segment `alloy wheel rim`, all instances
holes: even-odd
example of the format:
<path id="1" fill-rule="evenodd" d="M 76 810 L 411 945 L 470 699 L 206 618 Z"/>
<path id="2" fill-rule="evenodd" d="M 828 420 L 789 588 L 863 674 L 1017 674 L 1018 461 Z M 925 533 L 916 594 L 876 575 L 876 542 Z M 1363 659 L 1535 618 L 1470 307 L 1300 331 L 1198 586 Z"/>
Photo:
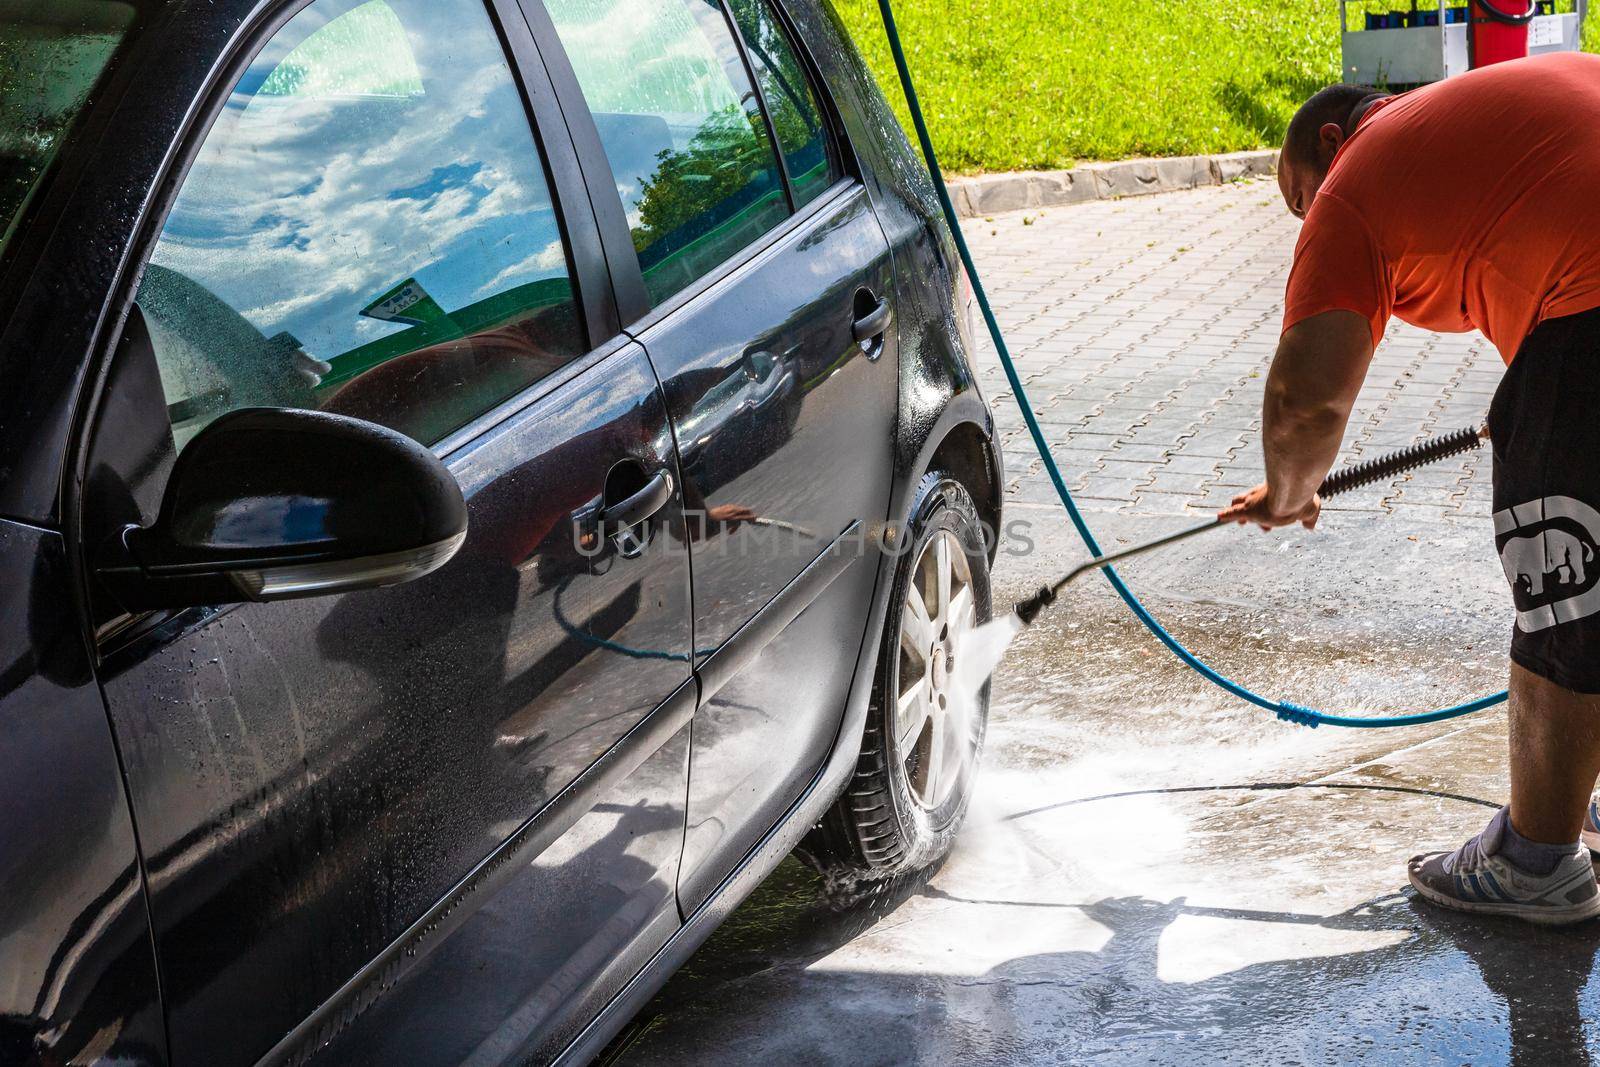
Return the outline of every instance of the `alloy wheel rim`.
<path id="1" fill-rule="evenodd" d="M 953 531 L 940 529 L 922 548 L 908 583 L 900 617 L 899 667 L 894 722 L 897 758 L 902 762 L 913 799 L 930 812 L 945 804 L 959 780 L 971 746 L 971 709 L 961 706 L 954 679 L 954 667 L 977 620 L 970 566 L 965 550 Z"/>

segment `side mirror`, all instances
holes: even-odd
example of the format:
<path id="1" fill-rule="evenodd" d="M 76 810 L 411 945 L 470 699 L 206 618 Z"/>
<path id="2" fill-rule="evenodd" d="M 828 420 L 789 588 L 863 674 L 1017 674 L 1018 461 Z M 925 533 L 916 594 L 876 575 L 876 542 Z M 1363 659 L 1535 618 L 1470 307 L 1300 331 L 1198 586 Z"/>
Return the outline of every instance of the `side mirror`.
<path id="1" fill-rule="evenodd" d="M 96 561 L 96 576 L 128 610 L 175 608 L 312 596 L 404 583 L 426 575 L 450 561 L 466 537 L 467 511 L 459 486 L 447 468 L 426 448 L 397 432 L 352 417 L 307 410 L 252 408 L 233 411 L 216 419 L 187 444 L 173 467 L 156 520 L 149 527 L 128 526 L 112 537 Z"/>

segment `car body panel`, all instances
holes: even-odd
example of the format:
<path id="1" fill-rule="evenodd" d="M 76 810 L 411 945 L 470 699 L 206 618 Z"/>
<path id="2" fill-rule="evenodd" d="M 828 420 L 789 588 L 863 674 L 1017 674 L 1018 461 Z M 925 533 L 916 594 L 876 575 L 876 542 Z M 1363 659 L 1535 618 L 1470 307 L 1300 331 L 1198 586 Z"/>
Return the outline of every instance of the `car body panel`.
<path id="1" fill-rule="evenodd" d="M 100 696 L 73 603 L 67 553 L 59 534 L 0 519 L 0 787 L 0 991 L 0 1062 L 162 1064 L 166 1053 L 156 973 L 133 829 Z"/>
<path id="2" fill-rule="evenodd" d="M 827 0 L 788 0 L 783 7 L 841 118 L 893 256 L 899 353 L 898 410 L 890 516 L 907 518 L 917 483 L 944 446 L 966 435 L 979 444 L 971 464 L 985 473 L 982 489 L 972 486 L 981 516 L 998 530 L 1004 477 L 990 413 L 976 385 L 958 318 L 954 246 L 939 210 L 931 181 Z M 827 759 L 794 802 L 714 887 L 648 967 L 611 1002 L 556 1062 L 564 1066 L 585 1063 L 600 1053 L 631 1017 L 822 817 L 851 778 L 858 755 L 887 612 L 886 589 L 894 560 L 886 553 L 875 558 L 879 594 L 873 598 L 837 736 Z"/>
<path id="3" fill-rule="evenodd" d="M 893 459 L 897 356 L 892 326 L 884 340 L 859 345 L 851 335 L 860 293 L 893 300 L 893 281 L 883 237 L 859 184 L 849 183 L 816 204 L 762 254 L 636 333 L 660 375 L 677 435 L 686 496 L 713 516 L 721 509 L 739 508 L 758 517 L 735 527 L 707 521 L 707 534 L 693 545 L 696 646 L 704 687 L 692 745 L 688 830 L 680 892 L 690 911 L 792 802 L 819 767 L 835 737 L 875 579 L 871 539 L 887 515 Z M 718 664 L 716 652 L 734 632 L 759 616 L 776 593 L 857 522 L 863 536 L 838 547 L 851 563 L 795 627 L 770 634 L 771 646 L 733 672 Z M 729 403 L 729 382 L 739 384 L 743 402 Z"/>
<path id="4" fill-rule="evenodd" d="M 525 3 L 561 98 L 606 247 L 624 328 L 644 345 L 661 379 L 674 426 L 691 523 L 703 510 L 705 535 L 692 546 L 696 657 L 703 690 L 691 750 L 689 826 L 679 890 L 683 909 L 693 910 L 806 787 L 834 741 L 877 577 L 875 539 L 888 515 L 896 433 L 899 331 L 893 322 L 880 338 L 855 339 L 854 323 L 881 300 L 893 311 L 897 298 L 888 246 L 852 162 L 848 140 L 837 145 L 846 168 L 832 189 L 718 268 L 652 308 L 639 297 L 647 290 L 617 190 L 628 176 L 601 146 L 600 123 L 617 117 L 592 114 L 555 28 L 539 9 Z M 857 537 L 835 549 L 854 558 L 787 629 L 773 625 L 775 595 L 854 523 Z M 823 122 L 838 138 L 838 118 L 824 102 Z M 736 632 L 740 649 L 722 651 Z"/>
<path id="5" fill-rule="evenodd" d="M 895 497 L 890 514 L 905 515 L 926 462 L 955 425 L 969 424 L 983 441 L 993 441 L 993 422 L 977 386 L 957 302 L 960 264 L 930 176 L 828 0 L 791 2 L 784 6 L 834 100 L 860 164 L 864 183 L 893 255 L 896 290 L 896 322 L 899 345 L 899 387 L 895 450 Z M 998 526 L 1000 489 L 1004 482 L 997 446 L 979 459 L 989 469 L 992 498 L 977 500 L 981 516 Z M 952 406 L 960 417 L 934 431 Z"/>
<path id="6" fill-rule="evenodd" d="M 475 1067 L 550 1061 L 588 1024 L 594 1003 L 607 1001 L 637 973 L 681 925 L 671 879 L 683 832 L 682 788 L 687 767 L 689 728 L 684 714 L 675 733 L 595 800 L 577 822 L 542 851 L 530 847 L 504 859 L 505 884 L 456 909 L 467 914 L 434 948 L 419 952 L 413 967 L 392 969 L 389 986 L 365 1011 L 318 1030 L 295 1048 L 317 1047 L 315 1062 L 383 1067 L 399 1064 L 469 1064 Z M 446 996 L 451 1010 L 438 1010 Z"/>

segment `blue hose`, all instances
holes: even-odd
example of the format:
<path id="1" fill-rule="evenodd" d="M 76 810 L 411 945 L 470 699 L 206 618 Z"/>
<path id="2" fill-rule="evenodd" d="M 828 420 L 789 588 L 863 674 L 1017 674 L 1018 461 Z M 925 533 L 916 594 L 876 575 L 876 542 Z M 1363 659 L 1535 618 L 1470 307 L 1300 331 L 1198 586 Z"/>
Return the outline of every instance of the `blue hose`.
<path id="1" fill-rule="evenodd" d="M 1104 554 L 1077 506 L 1050 451 L 985 292 L 946 188 L 906 61 L 889 0 L 877 0 L 889 44 L 908 109 L 938 197 L 989 332 L 1026 425 L 1056 491 L 1074 527 L 1094 557 Z M 1132 613 L 1180 660 L 1210 682 L 1237 697 L 1274 713 L 1281 720 L 1312 728 L 1323 725 L 1357 728 L 1399 727 L 1426 724 L 1466 715 L 1504 702 L 1508 695 L 1505 690 L 1457 705 L 1420 713 L 1373 716 L 1335 714 L 1318 711 L 1292 702 L 1265 697 L 1228 678 L 1201 660 L 1164 628 L 1110 566 L 1102 571 Z"/>

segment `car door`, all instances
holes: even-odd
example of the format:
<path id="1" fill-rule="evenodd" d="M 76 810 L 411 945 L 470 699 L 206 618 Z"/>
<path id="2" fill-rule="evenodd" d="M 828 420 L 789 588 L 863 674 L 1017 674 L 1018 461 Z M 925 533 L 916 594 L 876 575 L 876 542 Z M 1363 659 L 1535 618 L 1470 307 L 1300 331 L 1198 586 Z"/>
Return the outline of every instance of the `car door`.
<path id="1" fill-rule="evenodd" d="M 696 906 L 797 797 L 835 741 L 876 578 L 874 541 L 887 515 L 897 391 L 891 267 L 887 245 L 818 85 L 779 12 L 764 0 L 526 0 L 540 31 L 559 40 L 565 62 L 550 61 L 555 84 L 580 100 L 566 109 L 581 158 L 604 179 L 595 199 L 626 329 L 644 345 L 663 383 L 677 439 L 692 529 L 695 635 L 702 699 L 693 730 L 688 829 L 680 888 L 686 910 Z"/>
<path id="2" fill-rule="evenodd" d="M 588 1003 L 630 979 L 679 924 L 674 887 L 682 844 L 692 680 L 688 563 L 675 454 L 664 399 L 641 346 L 616 332 L 616 311 L 572 149 L 521 13 L 483 0 L 319 0 L 286 7 L 234 79 L 209 127 L 186 143 L 187 171 L 159 219 L 93 421 L 80 504 L 88 556 L 126 524 L 149 524 L 176 456 L 218 415 L 250 406 L 315 408 L 382 423 L 434 447 L 468 502 L 468 538 L 449 564 L 410 585 L 274 603 L 131 614 L 94 588 L 103 683 L 141 844 L 173 1063 L 208 1067 L 280 1059 L 413 1064 L 514 1061 L 570 1038 Z"/>

